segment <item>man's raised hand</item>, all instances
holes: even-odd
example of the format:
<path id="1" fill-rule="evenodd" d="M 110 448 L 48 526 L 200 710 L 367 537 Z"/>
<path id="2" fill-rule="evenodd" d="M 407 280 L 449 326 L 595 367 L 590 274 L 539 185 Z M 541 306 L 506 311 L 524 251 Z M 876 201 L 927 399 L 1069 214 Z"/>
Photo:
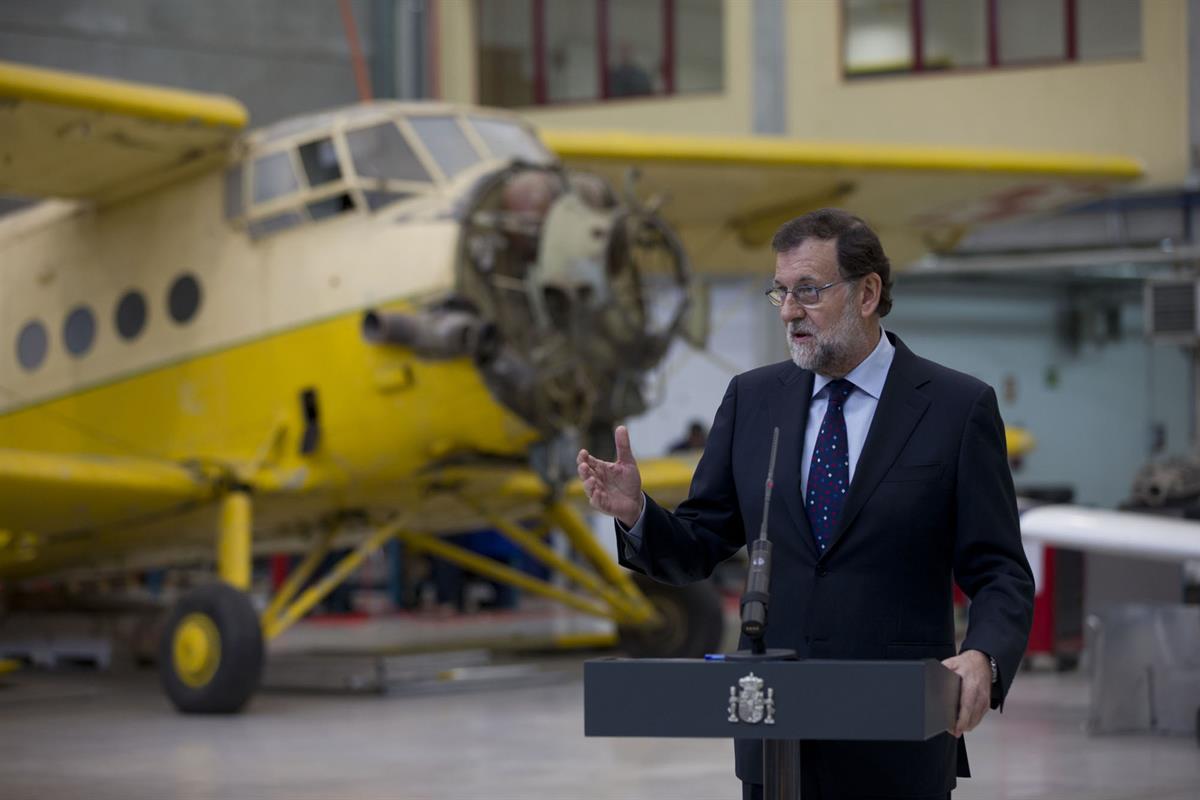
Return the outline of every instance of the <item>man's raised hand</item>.
<path id="1" fill-rule="evenodd" d="M 628 431 L 625 426 L 618 426 L 615 431 L 616 462 L 608 462 L 594 457 L 585 450 L 581 450 L 577 457 L 577 470 L 587 496 L 592 507 L 617 519 L 628 528 L 636 523 L 642 512 L 643 500 L 640 473 L 632 452 Z"/>

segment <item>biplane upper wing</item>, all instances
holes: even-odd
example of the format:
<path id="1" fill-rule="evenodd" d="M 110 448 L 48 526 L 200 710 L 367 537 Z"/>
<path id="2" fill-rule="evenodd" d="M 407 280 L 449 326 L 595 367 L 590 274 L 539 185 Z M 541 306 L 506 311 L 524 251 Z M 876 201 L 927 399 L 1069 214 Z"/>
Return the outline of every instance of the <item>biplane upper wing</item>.
<path id="1" fill-rule="evenodd" d="M 569 166 L 603 174 L 620 184 L 631 165 L 639 170 L 639 193 L 664 195 L 663 215 L 679 230 L 692 260 L 704 271 L 728 271 L 760 264 L 763 251 L 779 224 L 797 215 L 823 206 L 846 206 L 868 220 L 878 231 L 894 265 L 901 266 L 926 252 L 950 249 L 972 226 L 1044 212 L 1106 193 L 1115 186 L 1138 179 L 1144 172 L 1139 160 L 1125 156 L 982 149 L 812 142 L 765 136 L 721 137 L 614 132 L 542 131 L 542 139 Z"/>
<path id="2" fill-rule="evenodd" d="M 209 168 L 221 161 L 234 135 L 247 124 L 247 110 L 233 98 L 163 88 L 0 62 L 0 194 L 34 197 L 56 197 L 112 201 Z"/>

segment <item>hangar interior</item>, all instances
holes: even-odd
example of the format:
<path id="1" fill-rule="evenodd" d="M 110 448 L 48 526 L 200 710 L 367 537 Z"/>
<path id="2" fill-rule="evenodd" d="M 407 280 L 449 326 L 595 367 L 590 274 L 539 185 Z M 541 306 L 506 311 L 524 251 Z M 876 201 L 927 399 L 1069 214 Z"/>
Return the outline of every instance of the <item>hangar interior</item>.
<path id="1" fill-rule="evenodd" d="M 735 650 L 746 556 L 731 558 L 702 593 L 672 602 L 621 570 L 610 518 L 568 513 L 574 452 L 582 444 L 604 454 L 612 424 L 627 423 L 637 458 L 664 459 L 663 495 L 677 502 L 729 381 L 742 371 L 788 358 L 788 343 L 771 304 L 771 232 L 789 217 L 840 205 L 876 224 L 895 271 L 895 308 L 881 323 L 919 354 L 995 387 L 1022 511 L 1044 504 L 1082 509 L 1078 534 L 1022 526 L 1039 592 L 1028 653 L 1005 706 L 969 735 L 973 775 L 953 792 L 963 798 L 1195 798 L 1200 784 L 1200 525 L 1200 319 L 1200 0 L 148 0 L 11 0 L 0 5 L 0 63 L 225 96 L 249 113 L 211 146 L 210 173 L 170 172 L 131 198 L 79 193 L 48 203 L 0 171 L 0 455 L 0 497 L 12 504 L 40 476 L 132 454 L 111 443 L 140 429 L 194 445 L 169 454 L 189 475 L 132 472 L 164 497 L 206 469 L 219 442 L 277 412 L 267 407 L 239 412 L 238 382 L 261 396 L 289 380 L 286 425 L 239 439 L 239 458 L 260 470 L 214 478 L 234 499 L 208 514 L 189 494 L 178 525 L 203 531 L 172 549 L 173 563 L 138 558 L 171 529 L 151 528 L 114 567 L 86 552 L 39 574 L 39 507 L 0 520 L 0 796 L 735 797 L 738 791 L 728 741 L 585 738 L 583 661 L 615 654 L 676 655 Z M 211 634 L 168 604 L 240 559 L 248 625 L 269 627 L 261 690 L 238 716 L 176 714 L 158 687 L 152 667 Z M 390 405 L 354 405 L 359 320 L 372 346 L 404 345 L 419 358 L 371 361 L 373 389 L 392 404 L 413 384 L 445 392 L 395 422 Z M 678 157 L 698 136 L 731 147 L 796 143 L 822 155 L 801 174 L 764 160 L 723 177 L 720 155 Z M 82 541 L 113 524 L 94 495 L 76 502 L 61 485 L 46 495 Z M 165 331 L 146 362 L 178 369 L 89 408 L 89 398 L 147 369 L 120 346 Z M 627 255 L 601 280 L 577 265 L 602 251 L 568 226 L 598 226 Z M 206 374 L 202 361 L 259 337 L 262 324 L 298 337 Z M 470 265 L 488 278 L 467 304 L 418 307 Z M 392 234 L 361 227 L 334 246 L 324 220 L 354 209 L 368 222 L 394 213 Z M 584 198 L 557 228 L 527 225 L 561 191 Z M 491 352 L 491 332 L 462 313 L 493 305 L 510 349 Z M 569 321 L 594 309 L 588 291 L 603 297 L 594 349 Z M 342 424 L 361 428 L 353 455 L 321 459 Z M 92 122 L 32 130 L 34 142 L 87 137 Z M 527 341 L 491 294 L 542 292 L 517 304 Z M 29 243 L 59 219 L 76 227 L 42 252 Z M 14 109 L 31 98 L 0 68 L 0 96 Z M 230 192 L 267 210 L 253 221 L 229 213 Z M 209 680 L 220 656 L 199 656 L 183 682 Z M 331 391 L 303 370 L 345 361 Z M 34 103 L 75 89 L 46 72 Z M 145 256 L 171 253 L 182 230 L 193 237 L 169 269 Z M 63 162 L 66 177 L 97 170 L 95 155 Z M 360 497 L 330 523 L 326 496 Z M 400 431 L 423 449 L 372 443 L 372 425 L 380 442 Z M 105 226 L 121 232 L 95 246 L 73 244 Z M 487 470 L 520 462 L 525 472 L 505 483 Z M 561 504 L 532 516 L 546 483 Z M 536 266 L 492 268 L 497 251 Z M 274 550 L 256 539 L 261 524 L 287 545 Z M 154 399 L 163 397 L 178 416 L 153 420 Z M 246 161 L 245 173 L 223 171 L 229 152 Z M 267 187 L 267 157 L 287 165 Z M 15 143 L 24 130 L 6 118 L 0 128 Z M 391 139 L 365 126 L 398 124 Z M 565 252 L 556 271 L 540 252 Z M 451 531 L 456 551 L 431 541 Z M 360 464 L 388 465 L 375 479 Z"/>

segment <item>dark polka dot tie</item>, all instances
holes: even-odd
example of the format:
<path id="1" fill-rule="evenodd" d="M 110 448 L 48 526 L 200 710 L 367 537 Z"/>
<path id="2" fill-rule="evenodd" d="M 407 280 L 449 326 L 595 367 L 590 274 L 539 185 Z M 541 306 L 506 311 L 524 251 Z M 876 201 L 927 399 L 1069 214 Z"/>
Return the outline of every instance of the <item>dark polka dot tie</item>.
<path id="1" fill-rule="evenodd" d="M 849 486 L 849 458 L 844 406 L 846 400 L 856 387 L 848 380 L 838 379 L 827 385 L 828 406 L 815 443 L 807 484 L 806 510 L 819 551 L 824 552 L 832 541 L 843 510 L 846 492 Z"/>

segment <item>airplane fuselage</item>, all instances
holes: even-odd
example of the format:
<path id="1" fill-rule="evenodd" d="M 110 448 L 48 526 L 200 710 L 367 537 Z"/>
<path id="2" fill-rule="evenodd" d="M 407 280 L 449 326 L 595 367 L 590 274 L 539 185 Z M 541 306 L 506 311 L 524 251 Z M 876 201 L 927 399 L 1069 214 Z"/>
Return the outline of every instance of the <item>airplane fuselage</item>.
<path id="1" fill-rule="evenodd" d="M 385 215 L 345 214 L 254 241 L 222 215 L 222 175 L 213 172 L 165 190 L 104 208 L 49 202 L 0 222 L 0 321 L 0 448 L 220 463 L 287 487 L 255 508 L 256 526 L 268 534 L 346 508 L 398 507 L 413 500 L 411 477 L 424 466 L 462 451 L 517 456 L 537 435 L 495 400 L 468 358 L 436 362 L 417 358 L 404 348 L 369 344 L 360 331 L 366 309 L 403 308 L 453 291 L 459 225 L 453 220 L 396 224 Z M 210 541 L 209 511 L 190 524 L 184 517 L 112 533 L 110 545 L 164 535 Z M 30 352 L 30 325 L 44 331 L 44 353 Z M 128 313 L 133 292 L 142 298 L 144 322 Z M 319 474 L 324 488 L 314 496 L 304 490 Z M 88 511 L 80 508 L 76 525 L 87 527 Z M 90 337 L 80 318 L 91 319 Z"/>

